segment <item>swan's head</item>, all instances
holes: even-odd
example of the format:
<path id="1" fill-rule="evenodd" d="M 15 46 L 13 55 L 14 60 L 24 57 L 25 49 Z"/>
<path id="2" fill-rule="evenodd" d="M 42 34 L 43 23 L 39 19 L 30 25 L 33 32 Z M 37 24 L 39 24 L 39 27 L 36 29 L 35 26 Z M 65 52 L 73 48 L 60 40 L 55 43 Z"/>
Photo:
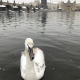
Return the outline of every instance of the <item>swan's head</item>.
<path id="1" fill-rule="evenodd" d="M 34 58 L 33 49 L 33 44 L 34 46 L 33 40 L 31 38 L 27 38 L 25 41 L 25 48 L 28 52 L 30 57 L 31 62 Z"/>

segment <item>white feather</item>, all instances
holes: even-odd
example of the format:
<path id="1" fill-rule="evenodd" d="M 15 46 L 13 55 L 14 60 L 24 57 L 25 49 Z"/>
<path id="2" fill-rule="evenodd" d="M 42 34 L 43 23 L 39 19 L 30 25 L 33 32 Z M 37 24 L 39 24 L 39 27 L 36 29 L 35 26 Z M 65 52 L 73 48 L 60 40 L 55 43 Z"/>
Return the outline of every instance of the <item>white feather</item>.
<path id="1" fill-rule="evenodd" d="M 20 70 L 21 68 L 21 75 L 24 80 L 26 75 L 25 73 L 26 71 L 26 56 L 23 54 L 22 53 L 21 59 L 21 63 L 20 68 L 21 66 Z"/>
<path id="2" fill-rule="evenodd" d="M 34 66 L 36 74 L 37 79 L 41 79 L 43 77 L 45 69 L 45 65 L 44 56 L 43 52 L 39 49 L 37 48 L 35 55 L 34 62 Z"/>

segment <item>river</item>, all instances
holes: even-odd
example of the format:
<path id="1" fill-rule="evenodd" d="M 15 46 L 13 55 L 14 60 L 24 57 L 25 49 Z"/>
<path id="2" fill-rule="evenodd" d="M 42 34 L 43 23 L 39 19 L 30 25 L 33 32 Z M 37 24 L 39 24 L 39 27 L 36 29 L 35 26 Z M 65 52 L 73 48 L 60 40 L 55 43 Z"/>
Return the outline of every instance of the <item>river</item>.
<path id="1" fill-rule="evenodd" d="M 23 80 L 20 75 L 20 62 L 21 52 L 25 50 L 24 43 L 25 39 L 30 37 L 31 38 L 34 40 L 34 46 L 37 47 L 38 47 L 43 50 L 45 55 L 46 69 L 44 76 L 42 79 L 43 80 L 80 80 L 80 12 L 34 12 L 29 12 L 31 13 L 23 12 L 20 13 L 16 12 L 9 12 L 11 13 L 4 12 L 0 12 L 0 80 Z"/>

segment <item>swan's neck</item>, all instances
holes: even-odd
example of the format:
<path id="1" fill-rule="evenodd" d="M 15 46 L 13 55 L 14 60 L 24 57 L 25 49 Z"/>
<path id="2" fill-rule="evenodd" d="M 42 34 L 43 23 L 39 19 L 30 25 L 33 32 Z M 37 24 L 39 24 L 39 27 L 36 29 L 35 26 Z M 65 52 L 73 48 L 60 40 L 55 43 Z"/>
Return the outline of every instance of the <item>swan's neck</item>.
<path id="1" fill-rule="evenodd" d="M 25 49 L 26 57 L 26 59 L 30 61 L 29 53 L 28 50 Z"/>
<path id="2" fill-rule="evenodd" d="M 25 50 L 26 56 L 26 60 L 29 67 L 34 67 L 34 62 L 30 60 L 30 58 L 28 50 Z"/>
<path id="3" fill-rule="evenodd" d="M 31 62 L 28 50 L 25 49 L 26 57 L 26 64 L 27 62 L 26 67 L 26 80 L 37 80 L 36 78 L 36 74 L 34 66 L 34 60 L 32 61 Z M 33 79 L 30 77 L 31 75 L 33 78 Z M 28 78 L 29 78 L 30 79 L 28 79 Z"/>

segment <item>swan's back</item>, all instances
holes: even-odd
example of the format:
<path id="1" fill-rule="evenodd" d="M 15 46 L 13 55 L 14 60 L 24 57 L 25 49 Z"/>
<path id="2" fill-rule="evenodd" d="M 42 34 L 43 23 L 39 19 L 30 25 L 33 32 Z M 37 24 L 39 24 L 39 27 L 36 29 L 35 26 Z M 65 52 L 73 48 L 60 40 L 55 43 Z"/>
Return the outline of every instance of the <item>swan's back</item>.
<path id="1" fill-rule="evenodd" d="M 38 48 L 34 48 L 33 51 L 35 57 L 34 60 L 34 66 L 36 74 L 37 79 L 41 79 L 43 77 L 45 69 L 45 61 L 44 54 L 42 50 Z"/>

